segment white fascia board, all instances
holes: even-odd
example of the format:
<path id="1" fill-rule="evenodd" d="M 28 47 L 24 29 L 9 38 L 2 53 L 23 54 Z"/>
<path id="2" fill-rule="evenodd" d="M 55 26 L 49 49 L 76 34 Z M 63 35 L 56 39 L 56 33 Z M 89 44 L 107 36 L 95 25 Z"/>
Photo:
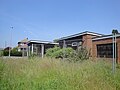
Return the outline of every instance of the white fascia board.
<path id="1" fill-rule="evenodd" d="M 53 44 L 58 45 L 60 43 L 49 42 L 49 43 L 46 44 Z"/>
<path id="2" fill-rule="evenodd" d="M 32 41 L 30 42 L 39 43 L 46 43 L 44 44 L 49 43 L 51 42 L 43 41 Z"/>
<path id="3" fill-rule="evenodd" d="M 85 33 L 88 34 L 98 36 L 103 36 L 100 34 L 92 33 L 90 32 Z"/>
<path id="4" fill-rule="evenodd" d="M 49 44 L 59 44 L 57 43 L 56 43 L 45 41 L 34 40 L 30 40 L 29 43 L 36 43 Z"/>
<path id="5" fill-rule="evenodd" d="M 95 40 L 99 40 L 111 38 L 114 36 L 112 35 L 110 36 L 102 37 L 91 39 L 94 41 Z M 120 33 L 119 35 L 116 35 L 116 37 L 120 37 Z"/>
<path id="6" fill-rule="evenodd" d="M 102 34 L 100 34 L 89 32 L 82 32 L 84 33 L 80 33 L 73 35 L 69 36 L 58 39 L 58 40 L 62 40 L 71 38 L 84 35 L 87 34 L 98 36 L 102 36 Z"/>

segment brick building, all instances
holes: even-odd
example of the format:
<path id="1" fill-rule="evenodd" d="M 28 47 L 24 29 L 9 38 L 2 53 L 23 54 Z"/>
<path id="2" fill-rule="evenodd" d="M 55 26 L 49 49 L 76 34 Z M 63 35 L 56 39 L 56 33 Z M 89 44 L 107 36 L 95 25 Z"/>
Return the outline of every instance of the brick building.
<path id="1" fill-rule="evenodd" d="M 113 56 L 113 39 L 112 41 L 113 36 L 111 35 L 104 35 L 104 36 L 92 38 L 92 47 L 93 45 L 92 51 L 92 55 L 93 57 L 108 58 L 112 58 Z M 119 33 L 116 37 L 116 43 L 117 47 L 116 47 L 117 61 L 118 62 L 120 63 L 120 35 Z"/>
<path id="2" fill-rule="evenodd" d="M 28 38 L 26 38 L 18 42 L 18 51 L 21 51 L 22 52 L 22 56 L 27 56 L 27 52 L 28 44 L 27 46 L 28 42 Z"/>
<path id="3" fill-rule="evenodd" d="M 113 44 L 112 37 L 113 37 L 111 33 L 111 35 L 105 35 L 92 32 L 86 31 L 84 32 L 72 35 L 58 39 L 57 42 L 58 42 L 60 47 L 62 48 L 63 47 L 71 47 L 76 50 L 77 49 L 80 47 L 86 47 L 88 51 L 89 50 L 90 52 L 92 57 L 105 58 L 112 58 L 113 56 L 113 46 L 112 42 Z M 117 46 L 116 50 L 117 56 L 117 62 L 119 62 L 120 64 L 120 34 L 117 34 L 116 39 Z"/>

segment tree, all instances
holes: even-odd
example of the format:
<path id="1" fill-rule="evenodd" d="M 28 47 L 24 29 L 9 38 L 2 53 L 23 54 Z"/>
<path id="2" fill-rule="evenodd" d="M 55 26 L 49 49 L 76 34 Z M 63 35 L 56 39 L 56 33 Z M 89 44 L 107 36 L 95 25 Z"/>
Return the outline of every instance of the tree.
<path id="1" fill-rule="evenodd" d="M 112 34 L 118 34 L 118 30 L 114 29 L 112 30 Z"/>

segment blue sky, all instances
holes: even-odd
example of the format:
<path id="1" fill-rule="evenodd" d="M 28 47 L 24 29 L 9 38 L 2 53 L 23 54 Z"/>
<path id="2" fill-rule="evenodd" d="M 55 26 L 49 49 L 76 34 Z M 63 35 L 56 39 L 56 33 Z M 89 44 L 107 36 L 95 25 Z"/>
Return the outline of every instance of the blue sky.
<path id="1" fill-rule="evenodd" d="M 5 41 L 7 46 L 9 46 L 10 40 L 10 34 L 12 30 L 12 46 L 16 46 L 18 41 L 19 41 L 27 37 L 32 40 L 34 39 L 51 41 L 58 38 L 85 31 L 90 31 L 105 34 L 110 34 L 113 28 L 114 29 L 118 29 L 119 32 L 120 30 L 120 0 L 0 0 L 0 47 L 5 47 Z M 13 29 L 11 27 L 12 25 Z"/>

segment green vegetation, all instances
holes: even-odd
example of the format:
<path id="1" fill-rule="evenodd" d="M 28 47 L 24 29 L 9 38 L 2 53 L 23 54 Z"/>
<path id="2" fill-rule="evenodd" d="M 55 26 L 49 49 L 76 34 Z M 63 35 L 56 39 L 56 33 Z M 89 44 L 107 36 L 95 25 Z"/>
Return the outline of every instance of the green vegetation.
<path id="1" fill-rule="evenodd" d="M 3 50 L 0 50 L 0 57 L 4 56 L 3 55 Z"/>
<path id="2" fill-rule="evenodd" d="M 107 61 L 99 60 L 84 60 L 83 62 L 79 62 L 75 63 L 66 61 L 64 60 L 56 59 L 52 59 L 46 58 L 42 59 L 36 58 L 28 60 L 23 58 L 24 59 L 2 59 L 1 57 L 0 64 L 0 90 L 120 90 L 120 69 L 118 65 L 118 67 L 115 74 L 113 75 L 111 72 L 111 63 Z"/>
<path id="3" fill-rule="evenodd" d="M 77 51 L 76 49 L 76 51 L 69 47 L 67 48 L 53 47 L 55 48 L 51 48 L 46 51 L 46 55 L 47 57 L 56 58 L 63 58 L 71 62 L 74 62 L 81 61 L 89 59 L 90 54 L 90 50 L 89 52 L 86 48 L 81 47 L 80 49 L 79 47 Z"/>
<path id="4" fill-rule="evenodd" d="M 22 52 L 18 52 L 18 47 L 15 47 L 11 50 L 10 55 L 13 56 L 22 56 Z M 3 54 L 4 56 L 8 56 L 9 54 L 9 50 L 3 50 Z"/>
<path id="5" fill-rule="evenodd" d="M 62 48 L 62 49 L 59 47 L 53 47 L 55 48 L 51 48 L 46 51 L 46 55 L 47 57 L 56 58 L 64 58 L 62 57 L 66 58 L 70 57 L 73 53 L 75 51 L 71 48 Z"/>

